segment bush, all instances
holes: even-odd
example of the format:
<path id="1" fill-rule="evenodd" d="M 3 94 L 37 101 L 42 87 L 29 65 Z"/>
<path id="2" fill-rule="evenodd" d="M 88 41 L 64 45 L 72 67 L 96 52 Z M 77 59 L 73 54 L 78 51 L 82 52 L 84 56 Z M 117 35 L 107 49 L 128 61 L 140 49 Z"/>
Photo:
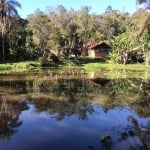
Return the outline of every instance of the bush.
<path id="1" fill-rule="evenodd" d="M 50 57 L 50 60 L 51 58 L 53 62 L 58 63 L 59 63 L 59 58 L 54 54 L 53 53 Z"/>
<path id="2" fill-rule="evenodd" d="M 115 64 L 118 64 L 119 63 L 121 58 L 117 53 L 113 52 L 109 53 L 109 60 L 110 58 L 109 63 Z"/>
<path id="3" fill-rule="evenodd" d="M 39 62 L 41 67 L 43 67 L 48 66 L 49 62 L 48 62 L 47 58 L 43 57 L 41 57 L 38 59 L 38 63 Z"/>

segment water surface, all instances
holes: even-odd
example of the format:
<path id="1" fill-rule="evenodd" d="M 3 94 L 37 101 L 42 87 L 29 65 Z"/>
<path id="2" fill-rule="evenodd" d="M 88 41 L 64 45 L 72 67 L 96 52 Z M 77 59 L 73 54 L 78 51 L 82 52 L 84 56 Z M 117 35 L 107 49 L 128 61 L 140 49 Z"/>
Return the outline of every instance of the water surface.
<path id="1" fill-rule="evenodd" d="M 150 81 L 149 77 L 141 76 L 135 78 L 128 76 L 127 71 L 124 77 L 111 78 L 107 76 L 107 71 L 102 71 L 95 73 L 88 73 L 82 70 L 52 70 L 32 71 L 24 73 L 4 74 L 0 75 L 0 137 L 0 148 L 3 150 L 44 150 L 60 150 L 58 149 L 67 150 L 90 150 L 108 149 L 115 150 L 120 149 L 125 150 L 134 148 L 135 149 L 150 149 Z"/>

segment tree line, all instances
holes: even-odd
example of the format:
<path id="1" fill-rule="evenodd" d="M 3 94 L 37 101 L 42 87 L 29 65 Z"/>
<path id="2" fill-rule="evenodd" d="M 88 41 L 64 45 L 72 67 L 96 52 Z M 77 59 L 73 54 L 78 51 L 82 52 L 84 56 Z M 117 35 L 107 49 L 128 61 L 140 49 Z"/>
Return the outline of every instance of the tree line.
<path id="1" fill-rule="evenodd" d="M 136 62 L 138 59 L 137 57 L 143 57 L 143 51 L 141 51 L 141 46 L 149 43 L 149 27 L 148 20 L 149 13 L 143 9 L 139 9 L 134 13 L 132 15 L 127 12 L 116 10 L 109 6 L 106 8 L 105 12 L 101 14 L 91 13 L 89 6 L 83 6 L 80 10 L 68 9 L 61 5 L 59 5 L 55 8 L 48 7 L 45 12 L 38 9 L 32 14 L 28 15 L 26 19 L 20 18 L 17 11 L 17 7 L 21 8 L 21 4 L 14 0 L 0 0 L 0 42 L 0 62 L 13 61 L 36 60 L 40 58 L 47 58 L 51 54 L 55 54 L 59 60 L 61 58 L 68 59 L 72 55 L 78 57 L 85 54 L 87 45 L 98 42 L 103 41 L 108 41 L 112 47 L 113 51 L 110 55 L 110 57 L 113 62 L 126 63 L 130 59 L 132 59 L 130 53 L 132 49 L 135 54 L 136 52 Z"/>

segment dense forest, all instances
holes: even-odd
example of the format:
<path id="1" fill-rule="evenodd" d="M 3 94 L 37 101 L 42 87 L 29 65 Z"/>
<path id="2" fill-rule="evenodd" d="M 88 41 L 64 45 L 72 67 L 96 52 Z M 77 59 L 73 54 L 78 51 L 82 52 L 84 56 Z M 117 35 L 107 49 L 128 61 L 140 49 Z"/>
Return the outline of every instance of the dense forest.
<path id="1" fill-rule="evenodd" d="M 138 9 L 132 14 L 123 11 L 115 10 L 110 6 L 107 7 L 104 13 L 100 14 L 92 13 L 91 14 L 89 6 L 83 6 L 80 10 L 68 9 L 61 5 L 59 5 L 55 8 L 48 7 L 45 12 L 37 9 L 34 14 L 28 15 L 26 19 L 20 18 L 20 17 L 16 9 L 21 8 L 21 4 L 14 0 L 0 0 L 0 59 L 0 63 L 7 62 L 12 62 L 30 60 L 46 59 L 51 58 L 56 61 L 58 60 L 69 59 L 73 54 L 77 58 L 86 55 L 87 46 L 90 44 L 97 43 L 101 41 L 105 41 L 111 45 L 112 50 L 108 58 L 114 63 L 137 63 L 146 61 L 147 64 L 150 64 L 150 55 L 149 48 L 150 36 L 149 38 L 150 30 L 149 22 L 150 18 L 150 13 L 143 9 Z M 139 0 L 138 5 L 144 1 Z"/>

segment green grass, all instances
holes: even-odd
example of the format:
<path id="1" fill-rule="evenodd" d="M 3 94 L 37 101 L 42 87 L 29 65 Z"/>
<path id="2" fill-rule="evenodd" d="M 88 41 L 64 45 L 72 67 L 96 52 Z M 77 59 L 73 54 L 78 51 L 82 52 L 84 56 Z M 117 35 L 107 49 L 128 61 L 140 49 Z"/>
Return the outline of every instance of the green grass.
<path id="1" fill-rule="evenodd" d="M 12 65 L 10 64 L 0 64 L 0 71 L 7 70 L 11 70 L 12 69 Z"/>
<path id="2" fill-rule="evenodd" d="M 81 68 L 87 71 L 97 71 L 102 69 L 109 70 L 129 70 L 142 71 L 146 70 L 150 71 L 150 66 L 147 66 L 143 64 L 130 64 L 126 65 L 120 64 L 109 64 L 102 62 L 94 62 L 87 63 L 80 65 L 75 62 L 71 61 L 67 61 L 63 62 L 64 63 L 57 66 L 60 68 L 64 68 L 68 69 L 73 68 Z M 0 64 L 0 72 L 23 72 L 32 69 L 36 68 L 40 68 L 41 67 L 39 62 L 33 61 L 30 61 L 26 62 L 12 63 Z M 53 67 L 56 67 L 55 63 L 54 65 L 51 65 L 51 69 Z"/>
<path id="3" fill-rule="evenodd" d="M 94 76 L 95 78 L 98 77 L 102 77 L 111 79 L 122 78 L 141 78 L 146 79 L 150 78 L 150 66 L 147 66 L 143 64 L 130 64 L 126 65 L 120 64 L 112 64 L 96 63 L 88 63 L 90 64 L 86 64 L 81 68 L 83 68 L 88 72 L 94 72 Z"/>
<path id="4" fill-rule="evenodd" d="M 68 61 L 64 61 L 62 65 L 61 66 L 61 67 L 69 69 L 70 68 L 78 68 L 80 66 L 78 64 L 70 60 L 66 60 Z"/>
<path id="5" fill-rule="evenodd" d="M 129 64 L 125 65 L 121 64 L 113 64 L 99 63 L 87 63 L 89 64 L 85 64 L 84 63 L 83 68 L 88 71 L 92 71 L 100 69 L 104 69 L 109 70 L 116 69 L 120 70 L 121 69 L 134 70 L 139 71 L 146 70 L 150 70 L 150 66 L 147 66 L 143 64 Z"/>
<path id="6" fill-rule="evenodd" d="M 35 68 L 40 66 L 38 62 L 21 62 L 17 63 L 10 63 L 0 64 L 0 72 L 21 72 L 26 71 L 30 69 Z"/>
<path id="7" fill-rule="evenodd" d="M 18 63 L 13 63 L 12 66 L 13 71 L 18 72 L 19 70 L 19 72 L 28 70 L 29 69 L 35 68 L 41 66 L 36 62 L 22 62 Z"/>

